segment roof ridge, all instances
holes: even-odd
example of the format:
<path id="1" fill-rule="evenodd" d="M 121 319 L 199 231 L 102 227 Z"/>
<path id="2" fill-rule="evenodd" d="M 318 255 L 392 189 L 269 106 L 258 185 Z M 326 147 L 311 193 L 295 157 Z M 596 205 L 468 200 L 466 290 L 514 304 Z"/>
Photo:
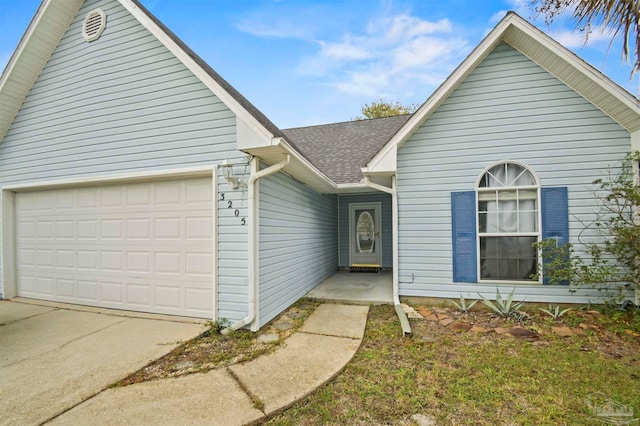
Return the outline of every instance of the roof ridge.
<path id="1" fill-rule="evenodd" d="M 406 114 L 400 114 L 391 116 L 383 117 L 368 118 L 364 119 L 356 120 L 347 120 L 336 122 L 320 124 L 316 124 L 307 126 L 301 126 L 282 129 L 280 130 L 284 132 L 291 130 L 304 129 L 327 126 L 342 124 L 357 123 L 365 123 L 377 120 L 392 119 L 399 117 L 407 117 L 412 115 L 412 113 L 408 113 Z"/>

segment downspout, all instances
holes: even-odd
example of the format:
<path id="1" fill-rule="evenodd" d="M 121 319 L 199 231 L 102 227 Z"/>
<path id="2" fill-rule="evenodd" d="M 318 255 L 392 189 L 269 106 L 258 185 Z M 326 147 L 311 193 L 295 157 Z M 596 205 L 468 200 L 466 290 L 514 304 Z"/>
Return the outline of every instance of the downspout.
<path id="1" fill-rule="evenodd" d="M 404 336 L 412 334 L 409 322 L 405 313 L 401 306 L 399 298 L 399 289 L 398 285 L 399 281 L 398 260 L 399 262 L 398 243 L 398 231 L 399 227 L 398 212 L 398 204 L 396 180 L 396 175 L 392 176 L 392 187 L 390 188 L 370 181 L 369 177 L 365 175 L 364 180 L 365 184 L 373 189 L 390 194 L 392 198 L 392 235 L 393 269 L 392 276 L 393 300 L 394 306 L 402 327 Z"/>
<path id="2" fill-rule="evenodd" d="M 249 257 L 248 266 L 248 312 L 246 317 L 224 329 L 221 334 L 227 334 L 233 330 L 237 330 L 245 326 L 253 323 L 256 317 L 257 308 L 258 276 L 258 234 L 259 230 L 258 223 L 258 217 L 259 215 L 257 203 L 257 181 L 261 178 L 278 172 L 285 168 L 290 162 L 290 155 L 285 153 L 285 158 L 280 162 L 260 171 L 252 173 L 247 184 L 248 188 L 248 206 L 250 225 L 248 240 Z M 252 161 L 258 162 L 259 158 L 254 158 Z"/>

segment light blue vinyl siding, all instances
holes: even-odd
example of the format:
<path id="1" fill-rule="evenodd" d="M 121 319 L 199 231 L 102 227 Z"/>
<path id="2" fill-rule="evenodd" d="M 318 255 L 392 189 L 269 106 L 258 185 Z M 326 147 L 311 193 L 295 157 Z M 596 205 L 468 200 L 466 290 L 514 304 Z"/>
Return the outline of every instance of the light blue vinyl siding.
<path id="1" fill-rule="evenodd" d="M 248 192 L 246 188 L 242 189 L 231 190 L 224 179 L 221 168 L 218 172 L 218 225 L 217 229 L 218 249 L 218 299 L 217 304 L 218 318 L 235 322 L 245 317 L 248 311 L 248 231 L 249 227 L 248 206 Z M 234 168 L 234 175 L 248 183 L 250 172 L 246 157 L 229 157 L 228 162 L 239 165 Z"/>
<path id="2" fill-rule="evenodd" d="M 338 267 L 337 243 L 337 196 L 319 194 L 282 173 L 278 173 L 259 180 L 259 326 L 265 324 L 324 280 L 336 272 Z"/>
<path id="3" fill-rule="evenodd" d="M 382 268 L 393 268 L 393 255 L 392 250 L 393 246 L 392 235 L 392 208 L 391 195 L 383 193 L 368 193 L 366 194 L 357 194 L 339 195 L 339 245 L 340 249 L 339 264 L 340 267 L 350 267 L 349 224 L 349 204 L 354 203 L 381 202 L 382 228 Z"/>
<path id="4" fill-rule="evenodd" d="M 591 182 L 602 175 L 609 166 L 616 167 L 630 149 L 629 133 L 575 92 L 507 44 L 502 43 L 486 58 L 399 150 L 397 175 L 399 207 L 399 270 L 400 294 L 406 296 L 459 297 L 461 292 L 467 297 L 478 298 L 477 291 L 495 297 L 496 284 L 452 283 L 451 192 L 474 190 L 476 180 L 485 168 L 493 163 L 504 160 L 518 160 L 531 167 L 539 176 L 542 186 L 568 187 L 570 240 L 575 244 L 584 220 L 587 224 L 593 217 L 594 203 L 591 192 Z M 596 300 L 596 295 L 583 293 L 571 296 L 566 287 L 516 284 L 516 293 L 530 301 L 579 301 Z M 515 286 L 506 284 L 507 292 Z"/>
<path id="5" fill-rule="evenodd" d="M 218 164 L 225 158 L 242 160 L 245 156 L 236 150 L 235 114 L 219 99 L 147 30 L 116 1 L 87 0 L 82 7 L 34 85 L 0 147 L 0 185 L 52 181 L 82 177 L 112 175 L 142 171 L 172 169 Z M 220 212 L 219 242 L 226 250 L 220 250 L 220 299 L 221 315 L 233 320 L 242 318 L 246 313 L 246 272 L 247 227 L 234 227 L 226 231 L 227 217 Z M 107 26 L 101 37 L 90 43 L 85 42 L 81 33 L 82 23 L 87 13 L 97 7 L 102 8 L 107 16 Z"/>

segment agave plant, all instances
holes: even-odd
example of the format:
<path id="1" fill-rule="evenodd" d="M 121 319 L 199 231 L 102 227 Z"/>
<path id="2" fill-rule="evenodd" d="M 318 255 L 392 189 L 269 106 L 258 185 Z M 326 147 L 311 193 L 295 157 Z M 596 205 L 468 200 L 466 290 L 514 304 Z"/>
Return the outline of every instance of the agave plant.
<path id="1" fill-rule="evenodd" d="M 558 305 L 553 306 L 552 304 L 548 304 L 548 309 L 541 308 L 537 308 L 541 311 L 549 315 L 554 321 L 558 321 L 561 317 L 571 310 L 573 309 L 571 308 L 567 308 L 563 310 L 560 310 L 560 306 Z"/>
<path id="2" fill-rule="evenodd" d="M 513 298 L 515 293 L 515 289 L 510 293 L 507 299 L 503 299 L 499 289 L 496 289 L 496 298 L 495 303 L 484 296 L 479 294 L 482 299 L 483 303 L 493 311 L 500 316 L 505 318 L 511 316 L 515 312 L 516 312 L 524 305 L 524 301 L 514 303 Z"/>
<path id="3" fill-rule="evenodd" d="M 454 300 L 450 301 L 460 312 L 467 314 L 470 310 L 479 300 L 477 299 L 468 304 L 462 294 L 460 296 L 460 303 L 458 303 Z"/>

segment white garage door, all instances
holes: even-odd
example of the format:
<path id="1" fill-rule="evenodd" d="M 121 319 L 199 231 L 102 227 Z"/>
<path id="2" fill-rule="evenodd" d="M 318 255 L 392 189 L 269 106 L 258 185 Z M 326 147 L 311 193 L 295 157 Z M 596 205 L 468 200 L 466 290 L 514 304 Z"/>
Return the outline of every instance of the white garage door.
<path id="1" fill-rule="evenodd" d="M 211 177 L 50 190 L 15 194 L 16 217 L 17 293 L 22 297 L 120 309 L 208 318 L 212 316 L 212 184 Z"/>

